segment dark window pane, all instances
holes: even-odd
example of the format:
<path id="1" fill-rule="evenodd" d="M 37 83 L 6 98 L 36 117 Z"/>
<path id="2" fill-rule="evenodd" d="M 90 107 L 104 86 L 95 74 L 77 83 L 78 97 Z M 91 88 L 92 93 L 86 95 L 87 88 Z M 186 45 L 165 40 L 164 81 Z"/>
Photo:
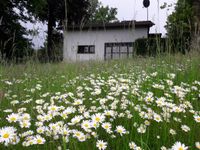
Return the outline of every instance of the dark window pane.
<path id="1" fill-rule="evenodd" d="M 78 53 L 84 53 L 84 46 L 78 46 Z"/>
<path id="2" fill-rule="evenodd" d="M 76 53 L 81 54 L 94 54 L 95 52 L 95 46 L 93 45 L 80 45 L 82 46 L 78 46 L 78 52 Z"/>

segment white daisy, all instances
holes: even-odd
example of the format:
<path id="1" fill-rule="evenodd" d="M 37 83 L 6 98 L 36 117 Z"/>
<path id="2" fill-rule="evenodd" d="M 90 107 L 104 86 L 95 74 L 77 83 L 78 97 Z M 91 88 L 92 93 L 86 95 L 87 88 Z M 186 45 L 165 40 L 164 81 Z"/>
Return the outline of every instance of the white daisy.
<path id="1" fill-rule="evenodd" d="M 172 146 L 171 150 L 187 150 L 188 148 L 189 147 L 185 146 L 185 144 L 180 143 L 182 142 L 177 142 Z"/>
<path id="2" fill-rule="evenodd" d="M 97 148 L 100 150 L 105 150 L 107 147 L 107 142 L 105 142 L 102 140 L 98 140 L 96 144 Z"/>
<path id="3" fill-rule="evenodd" d="M 183 125 L 182 124 L 181 129 L 186 132 L 190 131 L 190 129 L 187 125 Z"/>
<path id="4" fill-rule="evenodd" d="M 11 144 L 15 144 L 17 141 L 17 136 L 16 132 L 17 130 L 13 127 L 3 127 L 5 128 L 1 128 L 0 131 L 0 143 L 4 143 L 6 145 Z"/>
<path id="5" fill-rule="evenodd" d="M 124 134 L 126 134 L 126 129 L 122 126 L 120 125 L 116 127 L 116 132 L 118 133 L 122 136 Z"/>
<path id="6" fill-rule="evenodd" d="M 100 123 L 98 122 L 102 123 L 105 119 L 105 116 L 103 114 L 99 113 L 92 115 L 92 120 L 95 122 Z"/>
<path id="7" fill-rule="evenodd" d="M 200 123 L 200 116 L 194 116 L 195 121 L 199 123 Z"/>
<path id="8" fill-rule="evenodd" d="M 37 136 L 34 138 L 34 144 L 44 144 L 46 141 L 44 138 L 39 135 L 35 135 Z"/>
<path id="9" fill-rule="evenodd" d="M 195 142 L 195 144 L 196 148 L 200 150 L 200 142 Z"/>
<path id="10" fill-rule="evenodd" d="M 111 124 L 108 122 L 106 122 L 102 124 L 102 128 L 104 128 L 107 132 L 111 132 Z"/>
<path id="11" fill-rule="evenodd" d="M 9 115 L 8 115 L 6 119 L 8 120 L 8 122 L 12 123 L 13 122 L 17 122 L 19 119 L 19 114 L 13 113 Z"/>

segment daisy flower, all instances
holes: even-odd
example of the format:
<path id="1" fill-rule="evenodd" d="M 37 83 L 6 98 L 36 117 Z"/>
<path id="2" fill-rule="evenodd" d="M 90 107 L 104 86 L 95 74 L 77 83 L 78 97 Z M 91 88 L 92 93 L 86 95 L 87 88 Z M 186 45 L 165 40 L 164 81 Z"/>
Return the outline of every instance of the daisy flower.
<path id="1" fill-rule="evenodd" d="M 89 131 L 90 127 L 91 129 L 91 124 L 88 120 L 84 120 L 81 124 L 81 129 L 82 127 L 85 131 Z"/>
<path id="2" fill-rule="evenodd" d="M 18 131 L 13 127 L 3 127 L 5 128 L 1 128 L 0 131 L 0 143 L 4 143 L 6 145 L 11 144 L 15 144 L 17 137 L 16 133 L 14 132 Z"/>
<path id="3" fill-rule="evenodd" d="M 24 121 L 20 121 L 20 127 L 23 128 L 28 128 L 32 125 L 31 124 L 29 121 L 25 120 Z"/>
<path id="4" fill-rule="evenodd" d="M 116 132 L 118 133 L 122 136 L 124 134 L 126 134 L 126 129 L 122 126 L 120 125 L 116 127 Z"/>
<path id="5" fill-rule="evenodd" d="M 130 142 L 129 144 L 129 148 L 132 150 L 136 150 L 134 149 L 138 146 L 133 142 Z"/>
<path id="6" fill-rule="evenodd" d="M 7 119 L 9 123 L 16 122 L 19 120 L 19 114 L 13 113 L 9 115 L 8 115 L 6 119 Z"/>
<path id="7" fill-rule="evenodd" d="M 104 121 L 105 120 L 105 116 L 103 114 L 99 113 L 92 115 L 92 120 L 95 122 L 99 123 L 100 121 L 100 123 Z"/>
<path id="8" fill-rule="evenodd" d="M 98 140 L 96 144 L 97 148 L 100 150 L 105 150 L 107 147 L 107 142 L 105 142 L 102 140 Z"/>
<path id="9" fill-rule="evenodd" d="M 34 137 L 34 143 L 37 144 L 44 144 L 46 141 L 44 138 L 39 135 L 36 135 L 35 139 Z"/>
<path id="10" fill-rule="evenodd" d="M 187 125 L 183 125 L 182 124 L 181 129 L 186 132 L 190 131 L 190 129 Z"/>
<path id="11" fill-rule="evenodd" d="M 106 122 L 102 124 L 102 128 L 104 128 L 107 132 L 111 132 L 111 124 L 108 122 Z"/>
<path id="12" fill-rule="evenodd" d="M 200 116 L 194 116 L 195 121 L 199 123 L 200 123 Z"/>
<path id="13" fill-rule="evenodd" d="M 196 148 L 200 150 L 200 142 L 196 142 L 195 144 Z"/>
<path id="14" fill-rule="evenodd" d="M 188 148 L 188 147 L 184 145 L 186 144 L 182 144 L 182 143 L 178 141 L 179 142 L 177 142 L 172 146 L 171 150 L 187 150 Z"/>

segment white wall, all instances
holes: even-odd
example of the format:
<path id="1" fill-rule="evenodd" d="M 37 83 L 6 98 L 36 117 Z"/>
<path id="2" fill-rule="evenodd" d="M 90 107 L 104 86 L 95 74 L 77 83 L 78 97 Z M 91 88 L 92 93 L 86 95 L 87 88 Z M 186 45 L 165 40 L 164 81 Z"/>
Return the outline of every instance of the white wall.
<path id="1" fill-rule="evenodd" d="M 127 42 L 133 42 L 137 39 L 140 38 L 147 37 L 147 28 L 138 28 L 134 29 L 121 29 L 111 30 L 103 31 L 105 30 L 91 31 L 69 31 L 64 33 L 64 60 L 67 61 L 75 61 L 94 60 L 104 60 L 104 44 L 110 42 L 108 43 Z M 95 54 L 77 54 L 78 45 L 95 45 Z"/>

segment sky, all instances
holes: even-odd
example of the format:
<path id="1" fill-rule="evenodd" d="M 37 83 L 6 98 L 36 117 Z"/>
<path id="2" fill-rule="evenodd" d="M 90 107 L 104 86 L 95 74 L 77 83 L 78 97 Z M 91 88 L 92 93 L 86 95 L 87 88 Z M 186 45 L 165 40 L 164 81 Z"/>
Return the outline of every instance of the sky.
<path id="1" fill-rule="evenodd" d="M 105 6 L 108 5 L 108 6 L 117 8 L 118 10 L 117 18 L 122 21 L 123 20 L 131 20 L 142 21 L 147 20 L 147 9 L 143 7 L 143 0 L 100 0 Z M 150 5 L 148 9 L 149 14 L 148 17 L 154 24 L 155 22 L 155 26 L 151 28 L 150 32 L 153 33 L 163 33 L 161 34 L 165 35 L 166 31 L 164 27 L 166 24 L 167 16 L 172 13 L 174 9 L 174 5 L 172 7 L 168 7 L 164 9 L 160 9 L 160 5 L 161 7 L 165 2 L 169 5 L 171 4 L 175 4 L 178 1 L 176 0 L 150 0 Z"/>
<path id="2" fill-rule="evenodd" d="M 147 20 L 147 9 L 143 7 L 143 0 L 98 0 L 105 6 L 109 5 L 108 6 L 112 7 L 117 8 L 117 13 L 118 11 L 117 17 L 120 21 L 127 20 L 131 20 L 142 21 Z M 172 13 L 174 9 L 174 5 L 171 6 L 173 7 L 168 7 L 164 9 L 160 9 L 160 5 L 161 7 L 165 2 L 170 5 L 170 4 L 174 4 L 178 1 L 176 0 L 150 0 L 150 5 L 148 9 L 149 14 L 148 17 L 155 25 L 150 30 L 151 33 L 162 33 L 163 37 L 166 33 L 166 31 L 164 27 L 166 24 L 167 16 L 171 14 Z M 35 46 L 33 47 L 36 49 L 40 48 L 45 40 L 46 36 L 46 32 L 47 27 L 41 23 L 36 23 L 38 24 L 28 24 L 24 26 L 30 29 L 38 29 L 39 31 L 39 35 L 37 36 L 30 36 Z"/>

